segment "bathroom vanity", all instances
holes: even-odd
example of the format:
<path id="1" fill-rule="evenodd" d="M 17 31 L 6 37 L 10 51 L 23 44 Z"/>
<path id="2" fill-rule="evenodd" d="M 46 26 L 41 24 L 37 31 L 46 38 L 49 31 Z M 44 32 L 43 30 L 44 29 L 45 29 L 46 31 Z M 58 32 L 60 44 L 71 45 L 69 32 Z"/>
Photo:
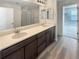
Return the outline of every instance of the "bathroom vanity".
<path id="1" fill-rule="evenodd" d="M 25 31 L 22 31 L 27 33 L 24 37 L 18 38 L 13 39 L 12 36 L 15 34 L 12 34 L 5 36 L 1 38 L 0 39 L 1 40 L 3 41 L 0 41 L 0 59 L 36 59 L 40 54 L 41 53 L 52 43 L 55 41 L 55 29 L 56 27 L 54 23 L 53 25 L 45 26 L 47 27 L 39 26 L 35 27 L 31 29 L 23 30 Z"/>

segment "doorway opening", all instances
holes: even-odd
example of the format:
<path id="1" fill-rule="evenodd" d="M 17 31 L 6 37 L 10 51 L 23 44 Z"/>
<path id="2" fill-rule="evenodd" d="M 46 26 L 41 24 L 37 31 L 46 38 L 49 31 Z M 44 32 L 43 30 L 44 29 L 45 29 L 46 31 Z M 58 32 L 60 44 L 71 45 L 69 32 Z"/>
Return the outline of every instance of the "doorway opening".
<path id="1" fill-rule="evenodd" d="M 73 4 L 75 5 L 64 6 L 63 9 L 63 35 L 69 37 L 77 39 L 77 4 Z"/>

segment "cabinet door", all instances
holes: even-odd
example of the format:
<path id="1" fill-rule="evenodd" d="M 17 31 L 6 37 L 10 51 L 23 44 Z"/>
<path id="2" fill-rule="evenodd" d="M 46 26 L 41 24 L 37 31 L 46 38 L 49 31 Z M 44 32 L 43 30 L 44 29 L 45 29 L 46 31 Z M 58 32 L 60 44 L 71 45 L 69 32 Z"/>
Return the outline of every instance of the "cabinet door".
<path id="1" fill-rule="evenodd" d="M 38 49 L 38 56 L 43 50 L 44 52 L 44 50 L 46 47 L 46 37 L 45 39 L 46 35 L 43 35 L 43 37 L 39 37 L 37 40 L 38 45 L 37 43 L 38 47 L 37 45 Z"/>
<path id="2" fill-rule="evenodd" d="M 46 37 L 46 46 L 49 46 L 50 44 L 50 32 L 47 32 Z"/>
<path id="3" fill-rule="evenodd" d="M 37 55 L 37 51 L 36 53 L 37 49 L 37 43 L 36 45 L 37 41 L 36 40 L 26 46 L 25 49 L 25 59 L 35 59 Z"/>
<path id="4" fill-rule="evenodd" d="M 51 29 L 51 36 L 50 41 L 51 43 L 55 41 L 55 27 L 54 27 L 52 28 Z"/>
<path id="5" fill-rule="evenodd" d="M 24 59 L 24 48 L 22 48 L 18 50 L 5 57 L 2 59 Z"/>
<path id="6" fill-rule="evenodd" d="M 46 42 L 42 42 L 44 43 L 38 47 L 38 55 L 44 51 L 46 47 Z"/>

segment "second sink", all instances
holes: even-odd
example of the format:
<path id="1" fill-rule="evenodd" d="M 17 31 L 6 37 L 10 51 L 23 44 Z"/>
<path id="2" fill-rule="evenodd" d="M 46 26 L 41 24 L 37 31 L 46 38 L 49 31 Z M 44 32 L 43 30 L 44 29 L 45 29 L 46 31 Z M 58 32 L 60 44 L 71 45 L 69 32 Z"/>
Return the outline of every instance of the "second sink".
<path id="1" fill-rule="evenodd" d="M 28 33 L 23 33 L 25 32 L 21 33 L 16 33 L 15 36 L 14 34 L 12 38 L 15 39 L 20 38 L 26 35 Z"/>

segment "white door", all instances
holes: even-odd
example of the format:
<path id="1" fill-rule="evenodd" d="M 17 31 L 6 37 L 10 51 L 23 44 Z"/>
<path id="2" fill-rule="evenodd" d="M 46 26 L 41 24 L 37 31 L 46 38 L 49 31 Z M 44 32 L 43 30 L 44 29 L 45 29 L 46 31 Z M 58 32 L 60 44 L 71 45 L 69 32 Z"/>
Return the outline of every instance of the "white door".
<path id="1" fill-rule="evenodd" d="M 69 37 L 77 39 L 77 17 L 76 19 L 77 15 L 77 4 L 73 4 L 75 5 L 71 5 L 65 6 L 63 8 L 63 35 Z M 72 31 L 72 29 L 73 29 L 73 30 Z"/>

